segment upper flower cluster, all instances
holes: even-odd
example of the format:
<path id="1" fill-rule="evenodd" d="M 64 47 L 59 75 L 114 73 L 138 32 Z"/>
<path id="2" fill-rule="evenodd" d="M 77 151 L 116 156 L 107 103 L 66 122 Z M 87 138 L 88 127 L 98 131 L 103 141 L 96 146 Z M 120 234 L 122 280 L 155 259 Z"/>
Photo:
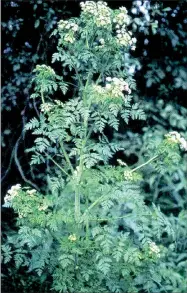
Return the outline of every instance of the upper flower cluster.
<path id="1" fill-rule="evenodd" d="M 5 203 L 5 206 L 10 206 L 13 198 L 19 194 L 19 190 L 21 189 L 21 185 L 19 184 L 17 184 L 13 186 L 12 185 L 11 189 L 8 190 L 6 195 L 4 199 Z"/>
<path id="2" fill-rule="evenodd" d="M 40 65 L 36 65 L 36 67 L 34 71 L 35 72 L 36 72 L 41 76 L 47 77 L 51 78 L 56 76 L 55 73 L 55 72 L 51 67 L 44 64 Z"/>
<path id="3" fill-rule="evenodd" d="M 168 140 L 175 143 L 179 144 L 181 149 L 185 150 L 186 152 L 187 150 L 187 141 L 182 137 L 181 136 L 178 132 L 174 131 L 173 132 L 169 132 L 169 133 L 165 135 Z"/>
<path id="4" fill-rule="evenodd" d="M 113 21 L 113 22 L 118 24 L 119 25 L 129 24 L 130 20 L 130 19 L 127 13 L 127 9 L 124 7 L 120 7 L 119 10 L 119 14 L 116 15 Z"/>
<path id="5" fill-rule="evenodd" d="M 113 21 L 116 24 L 115 29 L 116 27 L 117 38 L 117 42 L 122 46 L 126 46 L 130 45 L 132 50 L 135 50 L 136 38 L 132 38 L 132 32 L 126 30 L 126 26 L 130 23 L 130 19 L 127 13 L 127 9 L 124 7 L 120 7 L 122 8 L 119 8 L 120 13 L 116 15 Z"/>
<path id="6" fill-rule="evenodd" d="M 76 23 L 69 21 L 60 20 L 59 24 L 58 22 L 58 27 L 59 31 L 66 31 L 66 33 L 63 37 L 64 41 L 71 43 L 72 43 L 76 40 L 75 37 L 75 33 L 79 30 L 79 26 Z"/>
<path id="7" fill-rule="evenodd" d="M 106 2 L 100 1 L 96 2 L 92 1 L 86 1 L 85 3 L 83 2 L 80 3 L 81 8 L 84 13 L 88 15 L 92 15 L 94 21 L 98 28 L 99 27 L 106 27 L 111 24 L 111 9 L 108 7 Z"/>

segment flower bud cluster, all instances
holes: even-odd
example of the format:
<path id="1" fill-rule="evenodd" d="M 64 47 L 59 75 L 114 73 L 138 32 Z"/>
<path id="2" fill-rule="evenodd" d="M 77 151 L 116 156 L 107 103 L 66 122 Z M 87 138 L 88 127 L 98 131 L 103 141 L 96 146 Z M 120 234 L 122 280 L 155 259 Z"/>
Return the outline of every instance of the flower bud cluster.
<path id="1" fill-rule="evenodd" d="M 86 1 L 85 3 L 83 2 L 80 3 L 81 8 L 84 14 L 87 15 L 91 15 L 93 18 L 93 20 L 97 26 L 98 27 L 106 27 L 111 24 L 111 11 L 109 7 L 107 7 L 107 3 L 102 1 L 95 2 L 93 1 Z"/>
<path id="2" fill-rule="evenodd" d="M 160 248 L 154 243 L 156 242 L 149 241 L 149 248 L 150 252 L 148 253 L 152 254 L 156 254 L 158 258 L 159 256 L 160 258 Z"/>
<path id="3" fill-rule="evenodd" d="M 169 132 L 169 133 L 165 135 L 168 140 L 168 141 L 176 143 L 180 145 L 180 148 L 186 151 L 187 151 L 187 141 L 182 137 L 181 137 L 180 133 L 179 133 L 175 131 L 171 132 Z"/>
<path id="4" fill-rule="evenodd" d="M 77 239 L 75 234 L 73 234 L 69 236 L 68 239 L 73 242 L 74 241 L 78 240 Z"/>
<path id="5" fill-rule="evenodd" d="M 66 29 L 67 33 L 63 36 L 64 41 L 72 43 L 76 40 L 75 37 L 75 33 L 79 30 L 79 26 L 76 23 L 68 21 L 61 20 L 58 24 L 58 27 L 59 31 L 65 31 Z"/>
<path id="6" fill-rule="evenodd" d="M 50 112 L 54 106 L 52 104 L 48 103 L 43 103 L 41 106 L 41 112 Z"/>
<path id="7" fill-rule="evenodd" d="M 5 207 L 7 205 L 10 205 L 13 198 L 19 194 L 19 190 L 21 189 L 21 185 L 19 184 L 17 184 L 13 186 L 12 185 L 11 189 L 9 189 L 4 199 L 5 203 Z"/>

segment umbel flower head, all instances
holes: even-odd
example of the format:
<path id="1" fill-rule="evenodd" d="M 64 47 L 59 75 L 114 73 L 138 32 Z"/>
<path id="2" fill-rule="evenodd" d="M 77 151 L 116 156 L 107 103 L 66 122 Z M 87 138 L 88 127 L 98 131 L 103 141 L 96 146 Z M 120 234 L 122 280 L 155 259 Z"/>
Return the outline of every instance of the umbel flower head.
<path id="1" fill-rule="evenodd" d="M 60 20 L 58 24 L 58 29 L 60 33 L 65 33 L 62 36 L 63 40 L 68 43 L 74 43 L 76 39 L 75 36 L 76 32 L 79 30 L 79 26 L 74 22 L 70 20 L 68 21 L 64 20 Z"/>
<path id="2" fill-rule="evenodd" d="M 113 77 L 107 77 L 106 79 L 106 83 L 105 87 L 103 87 L 99 85 L 94 84 L 93 87 L 94 91 L 97 93 L 100 99 L 104 99 L 105 97 L 114 98 L 125 98 L 123 93 L 125 90 L 126 94 L 130 94 L 131 93 L 131 89 L 129 87 L 128 83 L 121 78 L 115 78 L 117 77 L 111 78 Z"/>
<path id="3" fill-rule="evenodd" d="M 4 199 L 5 203 L 4 204 L 5 207 L 7 207 L 11 206 L 13 198 L 17 196 L 18 196 L 20 189 L 21 191 L 21 185 L 19 184 L 15 184 L 17 185 L 14 185 L 8 190 L 6 195 Z"/>
<path id="4" fill-rule="evenodd" d="M 93 1 L 86 1 L 85 3 L 83 2 L 80 3 L 81 8 L 85 16 L 92 16 L 93 20 L 97 27 L 106 27 L 111 24 L 111 9 L 108 7 L 106 2 L 100 1 L 97 2 Z"/>
<path id="5" fill-rule="evenodd" d="M 75 234 L 71 234 L 68 238 L 69 240 L 73 242 L 77 240 L 77 238 Z"/>
<path id="6" fill-rule="evenodd" d="M 187 141 L 180 135 L 181 134 L 175 131 L 172 132 L 170 132 L 167 134 L 165 136 L 169 142 L 172 142 L 180 145 L 180 148 L 186 151 L 187 151 Z"/>
<path id="7" fill-rule="evenodd" d="M 152 255 L 157 255 L 155 256 L 160 257 L 160 249 L 155 243 L 155 242 L 150 241 L 148 242 L 149 246 L 149 254 Z"/>
<path id="8" fill-rule="evenodd" d="M 44 103 L 42 104 L 41 105 L 41 112 L 50 112 L 53 108 L 54 106 L 50 103 Z"/>
<path id="9" fill-rule="evenodd" d="M 38 76 L 38 77 L 48 79 L 46 78 L 51 79 L 51 78 L 54 79 L 56 77 L 55 72 L 51 67 L 44 64 L 40 65 L 36 65 L 36 68 L 32 71 L 35 72 L 36 72 Z"/>

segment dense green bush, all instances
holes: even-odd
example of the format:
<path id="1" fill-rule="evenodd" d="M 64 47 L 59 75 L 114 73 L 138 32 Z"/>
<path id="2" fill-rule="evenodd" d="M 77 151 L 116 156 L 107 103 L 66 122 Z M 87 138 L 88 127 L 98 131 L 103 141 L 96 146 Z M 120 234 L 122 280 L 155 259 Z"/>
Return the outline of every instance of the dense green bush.
<path id="1" fill-rule="evenodd" d="M 187 243 L 186 238 L 185 190 L 184 177 L 186 170 L 183 151 L 187 149 L 187 143 L 178 131 L 172 131 L 174 119 L 181 133 L 186 135 L 185 123 L 177 111 L 185 115 L 185 109 L 175 110 L 168 128 L 143 128 L 141 136 L 131 130 L 132 120 L 146 120 L 150 114 L 155 124 L 154 115 L 150 111 L 145 116 L 146 107 L 154 110 L 154 105 L 147 104 L 136 97 L 136 85 L 133 74 L 129 69 L 134 64 L 139 64 L 131 56 L 129 51 L 135 49 L 136 39 L 129 28 L 133 23 L 124 7 L 114 10 L 110 9 L 105 2 L 96 3 L 87 1 L 82 7 L 80 18 L 72 18 L 67 21 L 61 20 L 53 33 L 58 39 L 57 52 L 53 54 L 52 62 L 59 62 L 59 75 L 48 65 L 37 65 L 34 71 L 34 92 L 30 97 L 41 106 L 38 118 L 33 118 L 25 125 L 25 130 L 32 130 L 32 134 L 37 137 L 34 142 L 34 146 L 26 151 L 32 152 L 31 165 L 47 163 L 45 177 L 48 186 L 43 187 L 44 193 L 39 190 L 23 187 L 19 184 L 13 186 L 6 194 L 4 207 L 13 207 L 17 218 L 17 233 L 10 232 L 3 246 L 3 262 L 12 264 L 18 271 L 26 266 L 29 272 L 37 273 L 38 277 L 31 275 L 31 282 L 47 284 L 58 292 L 186 292 L 185 265 Z M 180 184 L 178 197 L 172 191 L 170 200 L 165 200 L 166 191 L 160 189 L 164 185 L 170 187 L 175 179 Z M 128 157 L 132 153 L 137 155 L 136 167 L 131 168 L 118 155 L 120 151 Z M 171 210 L 173 197 L 180 202 L 179 214 L 173 215 L 162 213 L 166 209 Z M 66 96 L 69 90 L 73 95 L 65 103 L 55 98 L 62 92 Z M 163 120 L 169 121 L 167 107 L 174 107 L 168 104 L 162 111 Z M 23 278 L 23 286 L 31 290 Z M 70 71 L 70 78 L 62 74 Z M 163 106 L 159 100 L 157 110 Z M 181 163 L 183 168 L 178 169 Z"/>

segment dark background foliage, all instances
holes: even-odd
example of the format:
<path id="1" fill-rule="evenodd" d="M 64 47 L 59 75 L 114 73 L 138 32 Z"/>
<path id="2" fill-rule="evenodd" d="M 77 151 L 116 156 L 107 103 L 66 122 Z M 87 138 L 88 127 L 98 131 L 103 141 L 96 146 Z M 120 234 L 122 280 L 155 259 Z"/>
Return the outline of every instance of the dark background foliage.
<path id="1" fill-rule="evenodd" d="M 17 1 L 2 1 L 2 89 L 2 179 L 2 202 L 7 189 L 15 183 L 28 184 L 42 188 L 45 166 L 30 167 L 29 162 L 30 158 L 23 150 L 32 145 L 33 139 L 29 134 L 24 134 L 23 129 L 26 122 L 32 117 L 38 113 L 38 103 L 29 99 L 32 92 L 32 72 L 37 64 L 51 65 L 51 57 L 57 42 L 55 38 L 50 38 L 50 35 L 60 19 L 66 19 L 73 16 L 78 16 L 80 12 L 79 1 L 61 1 L 21 0 Z M 185 122 L 187 118 L 185 110 L 187 106 L 186 94 L 187 86 L 187 73 L 186 69 L 187 61 L 186 53 L 187 37 L 187 26 L 186 1 L 142 1 L 150 3 L 150 20 L 146 20 L 145 15 L 135 1 L 107 1 L 110 8 L 117 8 L 125 5 L 134 20 L 133 28 L 138 41 L 136 51 L 131 54 L 140 61 L 141 67 L 135 70 L 138 91 L 136 96 L 146 102 L 146 109 L 148 113 L 148 118 L 146 122 L 138 124 L 134 123 L 128 127 L 128 138 L 136 140 L 137 135 L 141 135 L 139 151 L 141 152 L 144 136 L 143 127 L 148 131 L 153 132 L 160 129 L 160 133 L 170 130 L 187 131 Z M 2 212 L 3 228 L 3 237 L 14 226 L 14 215 L 8 210 L 3 208 Z M 175 205 L 170 210 L 177 209 L 177 213 L 186 207 L 184 199 L 186 189 L 185 182 L 180 190 L 180 197 Z M 127 154 L 126 159 L 131 166 L 138 161 L 138 153 L 136 148 Z M 23 282 L 19 290 L 30 290 L 28 277 L 24 277 L 24 273 L 20 272 Z M 18 281 L 14 275 L 12 291 L 16 285 L 18 290 Z M 164 192 L 160 191 L 154 196 L 154 200 L 158 199 Z M 174 181 L 174 191 L 177 185 Z M 58 67 L 53 66 L 56 71 Z M 12 269 L 11 274 L 15 275 Z M 4 274 L 8 274 L 7 269 Z"/>

